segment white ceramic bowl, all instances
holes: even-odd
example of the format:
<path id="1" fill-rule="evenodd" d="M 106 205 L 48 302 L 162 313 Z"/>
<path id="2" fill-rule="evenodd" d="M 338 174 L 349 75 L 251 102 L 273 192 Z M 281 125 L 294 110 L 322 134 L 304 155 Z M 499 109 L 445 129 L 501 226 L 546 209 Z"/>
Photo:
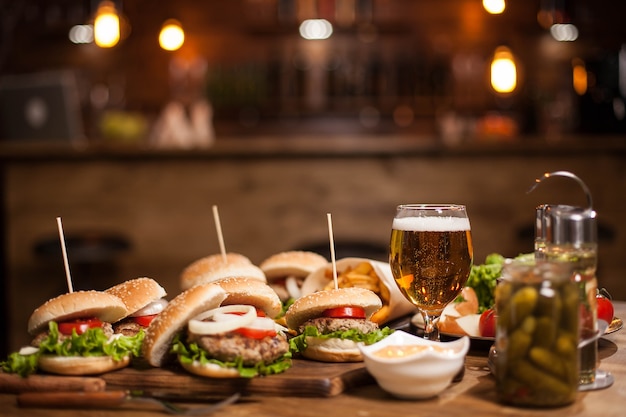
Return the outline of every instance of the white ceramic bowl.
<path id="1" fill-rule="evenodd" d="M 359 348 L 362 353 L 367 370 L 374 377 L 381 388 L 396 397 L 406 399 L 424 399 L 434 397 L 448 387 L 453 379 L 463 369 L 465 357 L 470 347 L 470 339 L 466 336 L 450 342 L 440 342 L 430 341 L 403 331 L 397 330 L 386 338 L 372 345 L 359 344 Z M 382 356 L 374 352 L 398 352 L 397 346 L 406 347 L 417 350 L 400 356 L 394 354 Z"/>

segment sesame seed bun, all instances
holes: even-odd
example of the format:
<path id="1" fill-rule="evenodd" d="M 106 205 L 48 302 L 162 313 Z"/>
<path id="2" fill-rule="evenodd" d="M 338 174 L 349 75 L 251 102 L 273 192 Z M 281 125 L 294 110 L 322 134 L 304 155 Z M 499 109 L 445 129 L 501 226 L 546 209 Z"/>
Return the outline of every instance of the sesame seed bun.
<path id="1" fill-rule="evenodd" d="M 112 323 L 117 321 L 127 316 L 129 312 L 123 301 L 115 295 L 100 291 L 75 291 L 77 292 L 66 293 L 47 301 L 42 305 L 33 311 L 29 319 L 27 328 L 29 333 L 34 335 L 45 329 L 50 321 L 61 322 L 79 318 L 96 317 L 102 321 Z"/>
<path id="2" fill-rule="evenodd" d="M 184 269 L 180 277 L 180 286 L 183 291 L 196 285 L 208 282 L 213 282 L 225 278 L 235 276 L 247 276 L 265 282 L 266 278 L 262 270 L 251 262 L 248 258 L 243 255 L 235 253 L 229 253 L 224 256 L 221 254 L 216 254 L 201 258 L 193 262 Z"/>
<path id="3" fill-rule="evenodd" d="M 38 367 L 45 372 L 61 375 L 91 375 L 100 374 L 123 368 L 129 365 L 130 361 L 130 356 L 126 356 L 117 362 L 111 356 L 69 356 L 41 355 L 38 360 Z"/>
<path id="4" fill-rule="evenodd" d="M 219 306 L 226 297 L 226 292 L 219 286 L 213 283 L 206 283 L 197 285 L 181 293 L 169 302 L 165 309 L 148 325 L 142 347 L 143 356 L 152 366 L 159 367 L 164 363 L 172 341 L 175 335 L 186 326 L 189 320 L 201 313 Z"/>
<path id="5" fill-rule="evenodd" d="M 130 315 L 131 314 L 138 311 L 150 303 L 166 296 L 166 290 L 154 280 L 146 277 L 129 280 L 109 288 L 105 292 L 116 296 L 122 300 L 126 306 Z"/>
<path id="6" fill-rule="evenodd" d="M 267 284 L 256 279 L 247 277 L 230 277 L 215 282 L 215 284 L 223 288 L 227 295 L 221 305 L 236 305 L 240 304 L 253 306 L 264 311 L 268 317 L 274 318 L 280 314 L 282 308 L 282 304 L 276 292 Z"/>
<path id="7" fill-rule="evenodd" d="M 275 279 L 283 278 L 287 276 L 305 277 L 319 268 L 325 266 L 329 261 L 321 255 L 314 252 L 304 251 L 288 251 L 275 254 L 264 260 L 259 266 L 264 273 L 269 283 Z"/>
<path id="8" fill-rule="evenodd" d="M 355 342 L 347 339 L 331 338 L 326 339 L 322 338 L 307 337 L 307 348 L 302 352 L 302 356 L 308 359 L 323 362 L 334 362 L 338 363 L 351 362 L 359 362 L 363 361 L 363 357 Z"/>

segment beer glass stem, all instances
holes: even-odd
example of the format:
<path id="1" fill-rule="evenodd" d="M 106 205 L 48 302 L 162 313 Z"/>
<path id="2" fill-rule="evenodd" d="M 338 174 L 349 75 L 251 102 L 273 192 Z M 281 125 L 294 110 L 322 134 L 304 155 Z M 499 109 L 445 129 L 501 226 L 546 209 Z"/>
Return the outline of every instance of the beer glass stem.
<path id="1" fill-rule="evenodd" d="M 439 341 L 439 331 L 437 325 L 439 319 L 439 315 L 433 315 L 423 311 L 421 312 L 424 322 L 424 333 L 423 337 L 428 340 Z"/>

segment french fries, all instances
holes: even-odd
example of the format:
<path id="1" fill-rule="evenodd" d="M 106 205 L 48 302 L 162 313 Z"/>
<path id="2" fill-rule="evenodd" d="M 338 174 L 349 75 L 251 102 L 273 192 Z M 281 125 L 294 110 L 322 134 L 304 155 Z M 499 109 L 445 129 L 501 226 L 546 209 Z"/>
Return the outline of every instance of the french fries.
<path id="1" fill-rule="evenodd" d="M 374 314 L 371 319 L 375 323 L 380 324 L 384 323 L 389 315 L 390 311 L 390 294 L 389 290 L 377 274 L 370 262 L 360 262 L 354 267 L 347 267 L 344 271 L 338 272 L 337 279 L 337 286 L 340 288 L 355 287 L 359 287 L 367 289 L 377 294 L 381 299 L 383 307 Z M 331 269 L 326 269 L 324 276 L 330 281 L 325 285 L 324 290 L 334 289 L 335 285 Z"/>

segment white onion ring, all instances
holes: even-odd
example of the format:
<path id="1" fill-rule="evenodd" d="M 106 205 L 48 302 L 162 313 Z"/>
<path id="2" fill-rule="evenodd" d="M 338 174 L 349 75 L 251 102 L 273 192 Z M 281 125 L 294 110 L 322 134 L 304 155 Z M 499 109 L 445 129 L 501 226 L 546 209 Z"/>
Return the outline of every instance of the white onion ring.
<path id="1" fill-rule="evenodd" d="M 266 317 L 256 317 L 254 321 L 248 326 L 246 326 L 247 328 L 263 330 L 276 330 L 276 324 L 274 320 L 270 318 Z"/>
<path id="2" fill-rule="evenodd" d="M 39 350 L 39 348 L 32 346 L 25 346 L 21 348 L 20 347 L 19 354 L 23 356 L 28 356 L 37 353 Z"/>
<path id="3" fill-rule="evenodd" d="M 163 298 L 158 300 L 151 302 L 139 310 L 130 315 L 130 317 L 136 317 L 153 315 L 161 313 L 169 302 Z"/>
<path id="4" fill-rule="evenodd" d="M 200 314 L 189 321 L 188 326 L 189 330 L 193 333 L 203 335 L 211 335 L 229 332 L 238 328 L 245 327 L 253 323 L 256 318 L 256 310 L 253 306 L 247 305 L 230 305 L 216 308 Z M 220 321 L 203 321 L 203 320 L 212 318 L 217 315 Z M 228 315 L 225 313 L 245 313 L 242 315 L 229 314 L 232 318 L 222 317 Z"/>
<path id="5" fill-rule="evenodd" d="M 296 277 L 294 276 L 288 276 L 285 281 L 285 286 L 288 293 L 292 298 L 297 299 L 301 297 L 301 291 Z"/>

